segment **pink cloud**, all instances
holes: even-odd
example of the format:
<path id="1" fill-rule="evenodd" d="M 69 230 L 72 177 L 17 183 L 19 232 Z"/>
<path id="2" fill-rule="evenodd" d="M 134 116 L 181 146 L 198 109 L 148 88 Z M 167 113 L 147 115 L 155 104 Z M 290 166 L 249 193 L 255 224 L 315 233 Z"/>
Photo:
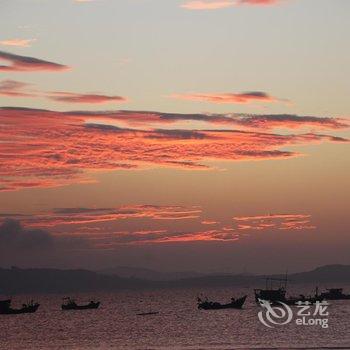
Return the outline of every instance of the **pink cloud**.
<path id="1" fill-rule="evenodd" d="M 264 92 L 256 91 L 251 92 L 235 93 L 204 93 L 174 94 L 169 97 L 173 98 L 194 101 L 201 101 L 219 104 L 244 104 L 256 102 L 263 102 L 268 103 L 286 101 L 281 99 L 276 98 Z"/>
<path id="2" fill-rule="evenodd" d="M 271 159 L 287 159 L 299 156 L 299 152 L 289 151 L 288 147 L 326 142 L 348 142 L 344 138 L 312 133 L 283 135 L 265 132 L 230 130 L 213 130 L 153 129 L 135 129 L 106 124 L 104 114 L 100 117 L 87 113 L 61 112 L 20 108 L 1 108 L 0 113 L 0 140 L 0 186 L 3 191 L 23 188 L 60 186 L 72 183 L 88 183 L 93 180 L 85 174 L 100 171 L 143 169 L 153 167 L 176 167 L 182 169 L 206 170 L 212 168 L 210 162 L 229 161 L 251 161 Z"/>
<path id="3" fill-rule="evenodd" d="M 8 215 L 9 218 L 20 220 L 28 227 L 49 228 L 54 228 L 64 226 L 71 226 L 73 231 L 82 229 L 82 225 L 93 225 L 108 222 L 114 222 L 124 220 L 146 219 L 156 221 L 161 220 L 166 221 L 198 219 L 202 211 L 200 207 L 195 206 L 189 207 L 170 205 L 128 205 L 114 208 L 58 208 L 50 211 L 24 216 Z"/>
<path id="4" fill-rule="evenodd" d="M 26 91 L 27 87 L 31 85 L 29 84 L 12 80 L 3 80 L 5 81 L 0 81 L 0 95 L 10 97 L 31 97 L 35 96 L 35 95 Z"/>
<path id="5" fill-rule="evenodd" d="M 244 5 L 261 6 L 269 6 L 278 4 L 281 0 L 198 0 L 194 1 L 188 1 L 180 6 L 189 10 L 214 10 L 227 8 L 231 7 Z"/>
<path id="6" fill-rule="evenodd" d="M 0 71 L 22 72 L 39 71 L 60 71 L 68 69 L 70 67 L 63 65 L 43 60 L 27 56 L 22 56 L 2 51 L 0 51 L 0 61 L 2 60 L 6 61 L 10 63 L 10 65 L 0 65 Z"/>
<path id="7" fill-rule="evenodd" d="M 112 96 L 101 94 L 90 94 L 67 92 L 43 92 L 36 90 L 28 90 L 28 87 L 32 84 L 24 83 L 19 81 L 9 80 L 0 81 L 0 95 L 11 97 L 39 97 L 48 98 L 55 101 L 69 103 L 96 104 L 101 104 L 114 102 L 121 103 L 128 101 L 125 97 L 117 96 Z"/>
<path id="8" fill-rule="evenodd" d="M 264 6 L 268 6 L 277 4 L 281 1 L 279 0 L 239 0 L 238 3 L 240 5 L 247 5 Z"/>
<path id="9" fill-rule="evenodd" d="M 67 114 L 79 116 L 86 119 L 96 118 L 110 122 L 121 122 L 130 126 L 149 126 L 151 124 L 170 124 L 181 123 L 187 121 L 200 122 L 218 126 L 224 125 L 227 126 L 229 125 L 246 129 L 268 130 L 277 128 L 296 129 L 302 128 L 315 129 L 323 129 L 338 130 L 350 128 L 350 123 L 349 119 L 341 118 L 320 117 L 312 116 L 302 116 L 287 114 L 266 115 L 229 113 L 230 114 L 191 114 L 169 113 L 142 111 L 89 111 L 80 111 L 78 112 L 67 112 Z"/>
<path id="10" fill-rule="evenodd" d="M 83 94 L 68 92 L 53 92 L 47 96 L 49 99 L 60 102 L 71 103 L 81 103 L 96 104 L 100 104 L 112 102 L 116 102 L 120 103 L 128 101 L 125 97 L 117 96 L 112 96 L 97 94 Z"/>

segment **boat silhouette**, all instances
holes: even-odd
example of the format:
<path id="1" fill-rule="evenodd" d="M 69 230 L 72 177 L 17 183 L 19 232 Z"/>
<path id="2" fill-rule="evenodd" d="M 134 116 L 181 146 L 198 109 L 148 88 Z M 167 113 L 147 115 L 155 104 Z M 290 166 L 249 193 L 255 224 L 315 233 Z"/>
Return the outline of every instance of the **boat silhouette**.
<path id="1" fill-rule="evenodd" d="M 22 304 L 22 307 L 17 309 L 11 308 L 11 300 L 9 299 L 7 300 L 0 301 L 0 314 L 12 315 L 19 314 L 33 313 L 37 311 L 40 305 L 39 303 L 35 303 L 32 301 L 26 304 Z"/>
<path id="2" fill-rule="evenodd" d="M 254 289 L 256 303 L 260 305 L 259 300 L 264 300 L 268 301 L 272 304 L 277 304 L 281 302 L 290 305 L 294 305 L 300 302 L 313 304 L 314 303 L 323 301 L 326 298 L 321 294 L 320 296 L 316 287 L 315 295 L 304 296 L 306 295 L 300 294 L 299 296 L 295 296 L 287 297 L 286 294 L 286 289 L 288 280 L 286 275 L 286 277 L 282 279 L 280 278 L 266 278 L 266 284 L 265 289 Z M 279 282 L 279 286 L 274 288 L 273 289 L 272 285 L 273 280 Z"/>
<path id="3" fill-rule="evenodd" d="M 83 305 L 78 305 L 75 301 L 74 299 L 68 298 L 64 298 L 66 301 L 67 299 L 66 303 L 61 305 L 62 310 L 79 310 L 96 309 L 100 306 L 100 302 L 91 301 L 87 304 Z"/>
<path id="4" fill-rule="evenodd" d="M 321 297 L 328 300 L 349 300 L 350 298 L 350 294 L 344 294 L 342 288 L 329 288 L 331 289 L 327 289 L 327 291 L 321 293 Z"/>
<path id="5" fill-rule="evenodd" d="M 214 302 L 206 300 L 202 300 L 202 299 L 198 297 L 197 299 L 197 303 L 198 309 L 207 310 L 231 309 L 241 309 L 243 306 L 246 300 L 247 296 L 246 295 L 238 299 L 231 298 L 231 302 L 226 304 L 222 304 L 218 302 Z"/>

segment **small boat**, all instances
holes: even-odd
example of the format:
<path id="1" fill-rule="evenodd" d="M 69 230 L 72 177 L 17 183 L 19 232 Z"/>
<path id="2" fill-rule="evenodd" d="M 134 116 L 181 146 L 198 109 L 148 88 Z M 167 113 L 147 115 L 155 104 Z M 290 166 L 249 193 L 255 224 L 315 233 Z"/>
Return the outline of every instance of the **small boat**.
<path id="1" fill-rule="evenodd" d="M 282 302 L 286 301 L 286 293 L 287 277 L 283 279 L 277 278 L 266 278 L 266 284 L 265 289 L 254 289 L 255 296 L 255 300 L 259 305 L 259 300 L 265 300 L 273 303 L 274 302 L 282 301 Z M 279 287 L 277 288 L 273 288 L 272 285 L 272 281 L 278 281 L 279 283 Z"/>
<path id="2" fill-rule="evenodd" d="M 260 305 L 260 300 L 264 300 L 269 301 L 273 305 L 277 304 L 281 302 L 288 305 L 295 305 L 301 302 L 304 303 L 308 303 L 313 304 L 319 301 L 320 302 L 326 299 L 322 295 L 318 295 L 317 287 L 314 295 L 306 296 L 302 294 L 298 296 L 287 297 L 286 294 L 287 276 L 285 279 L 278 279 L 266 278 L 266 289 L 254 289 L 255 294 L 255 298 L 256 302 Z M 280 283 L 279 288 L 272 288 L 271 281 L 279 281 Z"/>
<path id="3" fill-rule="evenodd" d="M 66 303 L 61 305 L 62 310 L 79 310 L 96 309 L 100 306 L 100 302 L 91 301 L 87 304 L 83 305 L 78 305 L 75 301 L 74 299 L 68 298 L 63 298 L 67 300 L 67 302 Z"/>
<path id="4" fill-rule="evenodd" d="M 218 302 L 214 302 L 206 300 L 203 301 L 202 299 L 198 297 L 197 299 L 198 305 L 197 303 L 198 309 L 209 310 L 231 309 L 241 309 L 243 306 L 246 300 L 247 296 L 244 296 L 238 299 L 231 298 L 231 302 L 226 304 L 222 304 Z"/>
<path id="5" fill-rule="evenodd" d="M 160 313 L 157 311 L 152 311 L 148 312 L 145 312 L 136 314 L 139 316 L 156 315 Z"/>
<path id="6" fill-rule="evenodd" d="M 350 294 L 344 294 L 342 288 L 330 288 L 332 289 L 327 289 L 327 292 L 322 292 L 320 296 L 327 300 L 349 300 L 350 298 Z"/>
<path id="7" fill-rule="evenodd" d="M 0 314 L 13 315 L 18 314 L 35 313 L 38 309 L 40 305 L 41 304 L 35 303 L 32 300 L 30 303 L 22 305 L 22 308 L 15 309 L 11 308 L 11 300 L 7 300 L 3 301 L 0 301 Z"/>

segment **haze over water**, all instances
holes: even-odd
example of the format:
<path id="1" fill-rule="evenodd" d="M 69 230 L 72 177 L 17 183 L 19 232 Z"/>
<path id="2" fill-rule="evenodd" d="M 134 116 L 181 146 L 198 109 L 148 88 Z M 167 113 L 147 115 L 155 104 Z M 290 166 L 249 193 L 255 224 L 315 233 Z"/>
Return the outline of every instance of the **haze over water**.
<path id="1" fill-rule="evenodd" d="M 1 327 L 0 340 L 0 349 L 23 350 L 50 350 L 69 349 L 73 350 L 142 349 L 265 349 L 269 348 L 282 349 L 323 349 L 350 348 L 350 328 L 349 321 L 350 303 L 346 301 L 333 302 L 329 309 L 329 328 L 325 329 L 318 326 L 297 326 L 293 323 L 273 329 L 269 329 L 260 323 L 257 316 L 259 309 L 254 302 L 251 288 L 208 288 L 204 289 L 167 289 L 147 291 L 135 291 L 112 293 L 99 293 L 92 295 L 102 301 L 101 309 L 92 310 L 64 312 L 60 310 L 63 295 L 38 295 L 34 297 L 42 302 L 37 313 L 32 315 L 0 316 Z M 199 311 L 196 307 L 196 297 L 201 293 L 220 301 L 227 301 L 233 296 L 250 295 L 243 310 Z M 135 314 L 150 310 L 159 311 L 159 315 L 149 316 L 139 316 Z M 92 294 L 76 294 L 77 300 L 89 301 Z M 298 286 L 297 291 L 310 292 L 310 286 Z M 14 301 L 26 300 L 27 296 L 17 296 Z"/>

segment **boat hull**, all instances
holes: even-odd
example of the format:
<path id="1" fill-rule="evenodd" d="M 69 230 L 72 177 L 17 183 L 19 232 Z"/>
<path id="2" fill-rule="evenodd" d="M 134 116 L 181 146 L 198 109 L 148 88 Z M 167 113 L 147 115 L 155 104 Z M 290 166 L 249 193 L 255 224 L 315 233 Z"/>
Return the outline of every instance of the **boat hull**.
<path id="1" fill-rule="evenodd" d="M 198 309 L 205 310 L 213 310 L 232 309 L 241 309 L 243 306 L 246 300 L 247 296 L 245 296 L 243 297 L 238 299 L 233 302 L 226 304 L 222 304 L 215 302 L 209 302 L 205 301 L 205 302 L 198 303 Z"/>
<path id="2" fill-rule="evenodd" d="M 0 309 L 0 314 L 9 315 L 14 315 L 31 313 L 35 313 L 38 309 L 40 305 L 41 304 L 35 304 L 33 305 L 25 306 L 20 309 L 15 309 L 9 308 L 1 310 Z"/>
<path id="3" fill-rule="evenodd" d="M 61 306 L 62 310 L 66 311 L 77 310 L 83 310 L 96 309 L 100 306 L 100 302 L 96 302 L 98 303 L 92 303 L 85 305 L 63 305 Z"/>

